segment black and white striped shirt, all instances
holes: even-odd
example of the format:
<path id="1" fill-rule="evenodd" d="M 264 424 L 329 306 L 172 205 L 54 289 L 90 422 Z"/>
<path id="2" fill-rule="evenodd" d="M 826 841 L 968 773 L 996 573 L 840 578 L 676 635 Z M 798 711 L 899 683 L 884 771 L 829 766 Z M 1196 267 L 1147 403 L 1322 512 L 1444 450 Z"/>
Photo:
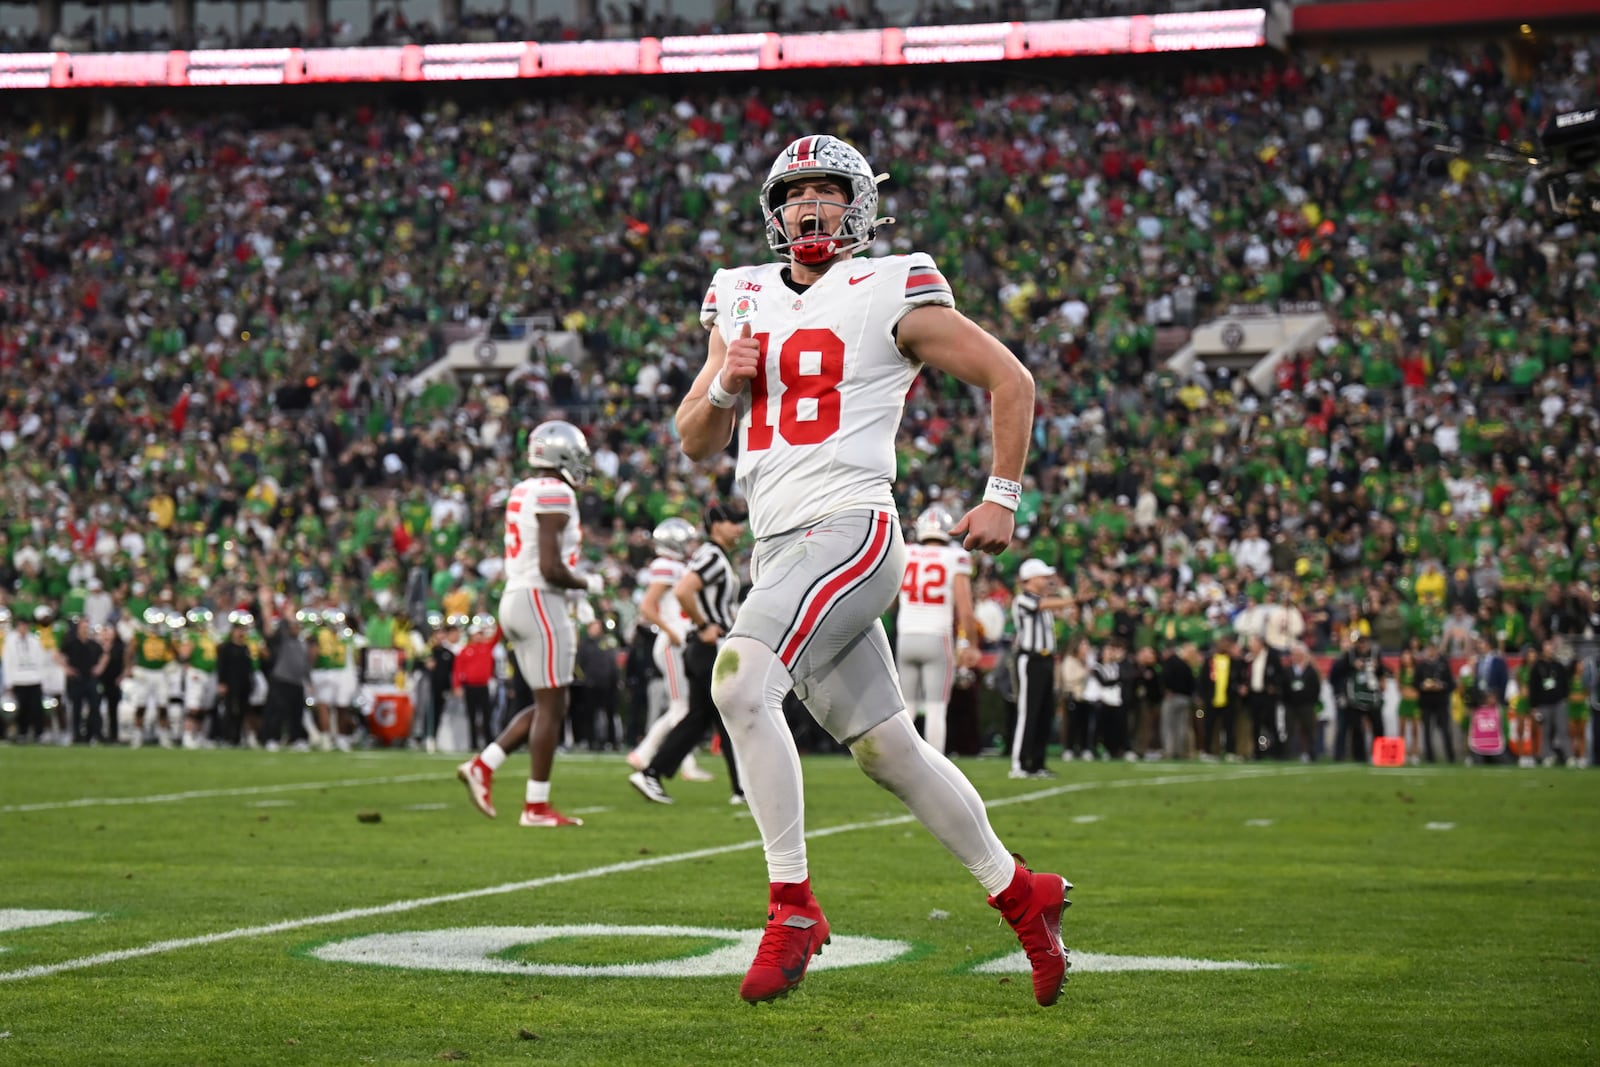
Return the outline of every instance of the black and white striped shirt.
<path id="1" fill-rule="evenodd" d="M 709 622 L 718 625 L 725 634 L 731 630 L 737 613 L 741 582 L 737 571 L 722 548 L 713 541 L 706 540 L 690 560 L 689 569 L 700 577 L 703 585 L 696 595 L 697 606 L 702 617 Z"/>
<path id="2" fill-rule="evenodd" d="M 1032 654 L 1045 655 L 1052 654 L 1055 649 L 1055 630 L 1053 613 L 1041 609 L 1039 597 L 1025 592 L 1016 594 L 1012 603 L 1012 609 L 1017 651 Z"/>

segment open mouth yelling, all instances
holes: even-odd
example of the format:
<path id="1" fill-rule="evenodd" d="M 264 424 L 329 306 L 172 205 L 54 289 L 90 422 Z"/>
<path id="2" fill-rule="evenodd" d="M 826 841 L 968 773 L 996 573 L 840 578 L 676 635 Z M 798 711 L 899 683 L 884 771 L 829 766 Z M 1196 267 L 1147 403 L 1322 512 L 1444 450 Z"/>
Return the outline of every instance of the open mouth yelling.
<path id="1" fill-rule="evenodd" d="M 821 235 L 823 232 L 820 220 L 815 212 L 802 215 L 796 225 L 797 236 L 808 237 Z"/>

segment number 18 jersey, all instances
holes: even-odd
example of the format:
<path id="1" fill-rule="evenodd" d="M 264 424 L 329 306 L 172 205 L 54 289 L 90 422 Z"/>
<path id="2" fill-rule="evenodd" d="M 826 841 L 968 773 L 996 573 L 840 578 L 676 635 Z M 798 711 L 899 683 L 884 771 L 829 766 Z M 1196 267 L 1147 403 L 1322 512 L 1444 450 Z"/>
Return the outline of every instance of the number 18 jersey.
<path id="1" fill-rule="evenodd" d="M 505 590 L 509 592 L 528 589 L 551 590 L 542 574 L 539 556 L 538 514 L 565 514 L 569 518 L 561 534 L 559 549 L 569 570 L 577 565 L 582 535 L 575 496 L 572 489 L 561 479 L 553 477 L 534 477 L 518 483 L 512 490 L 506 504 L 505 553 Z"/>
<path id="2" fill-rule="evenodd" d="M 739 401 L 737 482 L 748 503 L 751 531 L 758 539 L 805 527 L 831 514 L 853 507 L 873 507 L 893 512 L 892 482 L 896 472 L 895 444 L 906 393 L 921 366 L 900 353 L 892 333 L 902 316 L 925 303 L 954 307 L 951 289 L 927 254 L 839 261 L 802 293 L 786 284 L 782 263 L 718 270 L 701 307 L 701 322 L 731 343 L 748 323 L 763 352 L 756 377 Z"/>

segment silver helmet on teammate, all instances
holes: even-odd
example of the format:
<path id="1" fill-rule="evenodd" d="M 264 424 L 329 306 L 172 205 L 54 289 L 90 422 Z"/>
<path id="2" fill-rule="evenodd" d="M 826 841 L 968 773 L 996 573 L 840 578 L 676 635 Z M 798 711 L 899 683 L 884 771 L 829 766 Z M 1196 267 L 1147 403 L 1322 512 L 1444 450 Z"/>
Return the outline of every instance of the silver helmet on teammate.
<path id="1" fill-rule="evenodd" d="M 653 544 L 658 553 L 671 559 L 682 561 L 686 559 L 698 535 L 693 525 L 684 519 L 675 517 L 664 520 L 655 527 L 652 533 Z"/>
<path id="2" fill-rule="evenodd" d="M 552 471 L 570 486 L 577 489 L 587 483 L 591 470 L 592 457 L 589 445 L 582 431 L 569 422 L 554 420 L 539 424 L 529 437 L 527 459 L 532 468 Z"/>
<path id="3" fill-rule="evenodd" d="M 923 510 L 915 520 L 914 529 L 915 538 L 917 542 L 935 541 L 947 543 L 951 540 L 950 532 L 956 523 L 956 519 L 946 507 L 936 503 Z"/>
<path id="4" fill-rule="evenodd" d="M 877 217 L 879 176 L 875 176 L 864 156 L 847 142 L 825 134 L 802 137 L 788 145 L 774 161 L 760 194 L 767 239 L 774 253 L 807 265 L 820 265 L 839 255 L 850 255 L 871 245 L 878 226 L 894 220 Z M 801 232 L 789 233 L 785 220 L 785 186 L 796 179 L 830 177 L 839 180 L 847 192 L 848 202 L 800 201 L 818 209 L 825 203 L 844 207 L 844 214 L 836 233 L 821 232 L 820 209 L 810 213 L 817 221 L 797 227 Z"/>

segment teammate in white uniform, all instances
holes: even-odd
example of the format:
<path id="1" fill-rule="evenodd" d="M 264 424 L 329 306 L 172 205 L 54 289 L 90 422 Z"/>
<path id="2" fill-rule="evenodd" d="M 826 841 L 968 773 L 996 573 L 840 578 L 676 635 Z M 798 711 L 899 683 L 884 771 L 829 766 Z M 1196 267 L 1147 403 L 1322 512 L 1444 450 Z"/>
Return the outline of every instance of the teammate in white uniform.
<path id="1" fill-rule="evenodd" d="M 1057 1000 L 1067 969 L 1058 927 L 1067 883 L 1058 875 L 1031 872 L 1004 847 L 989 825 L 982 800 L 958 769 L 920 738 L 903 704 L 881 615 L 896 601 L 906 556 L 891 490 L 904 395 L 924 363 L 987 391 L 992 403 L 993 474 L 983 498 L 951 532 L 968 550 L 1003 551 L 1011 540 L 1033 414 L 1032 376 L 1003 345 L 956 311 L 950 287 L 927 254 L 856 259 L 876 238 L 877 180 L 861 153 L 835 137 L 803 136 L 779 153 L 760 194 L 769 243 L 782 262 L 717 271 L 702 307 L 702 321 L 710 331 L 708 359 L 676 416 L 684 452 L 698 461 L 715 456 L 740 434 L 737 480 L 750 508 L 753 586 L 715 663 L 712 693 L 735 746 L 750 807 L 762 834 L 769 876 L 768 925 L 740 995 L 752 1003 L 781 996 L 802 981 L 810 957 L 828 941 L 830 926 L 812 893 L 806 857 L 803 790 L 798 754 L 781 707 L 791 687 L 821 725 L 850 748 L 863 771 L 903 800 L 924 825 L 967 866 L 1017 933 L 1033 965 L 1035 996 L 1042 1005 Z"/>
<path id="2" fill-rule="evenodd" d="M 687 717 L 689 710 L 689 687 L 684 662 L 684 643 L 692 622 L 677 600 L 674 589 L 686 572 L 686 562 L 699 537 L 693 525 L 683 518 L 672 517 L 658 524 L 651 535 L 658 554 L 647 570 L 647 587 L 639 607 L 640 617 L 657 629 L 653 651 L 654 662 L 662 674 L 668 692 L 668 708 L 650 726 L 641 742 L 625 758 L 634 771 L 641 771 L 652 762 L 662 742 L 674 727 Z M 700 768 L 691 753 L 683 762 L 680 773 L 688 781 L 710 781 L 712 776 Z"/>
<path id="3" fill-rule="evenodd" d="M 915 526 L 916 543 L 907 547 L 907 562 L 901 585 L 896 623 L 897 663 L 902 693 L 914 718 L 924 719 L 923 736 L 930 746 L 942 753 L 946 750 L 946 720 L 951 688 L 958 665 L 971 665 L 976 659 L 967 636 L 976 633 L 971 596 L 971 558 L 964 548 L 950 543 L 950 531 L 956 522 L 947 509 L 935 503 L 918 516 Z"/>
<path id="4" fill-rule="evenodd" d="M 499 605 L 499 625 L 524 679 L 533 692 L 535 703 L 519 712 L 484 752 L 459 766 L 456 774 L 467 786 L 472 803 L 486 815 L 493 818 L 492 777 L 510 752 L 527 740 L 530 753 L 530 773 L 520 825 L 529 828 L 581 825 L 582 820 L 565 816 L 550 805 L 550 774 L 567 707 L 576 654 L 576 633 L 568 611 L 566 590 L 581 590 L 596 596 L 604 589 L 600 575 L 575 573 L 582 538 L 575 491 L 586 483 L 591 463 L 590 449 L 580 429 L 568 423 L 554 420 L 537 426 L 530 437 L 528 459 L 536 475 L 515 485 L 507 501 L 505 543 L 506 584 Z"/>

